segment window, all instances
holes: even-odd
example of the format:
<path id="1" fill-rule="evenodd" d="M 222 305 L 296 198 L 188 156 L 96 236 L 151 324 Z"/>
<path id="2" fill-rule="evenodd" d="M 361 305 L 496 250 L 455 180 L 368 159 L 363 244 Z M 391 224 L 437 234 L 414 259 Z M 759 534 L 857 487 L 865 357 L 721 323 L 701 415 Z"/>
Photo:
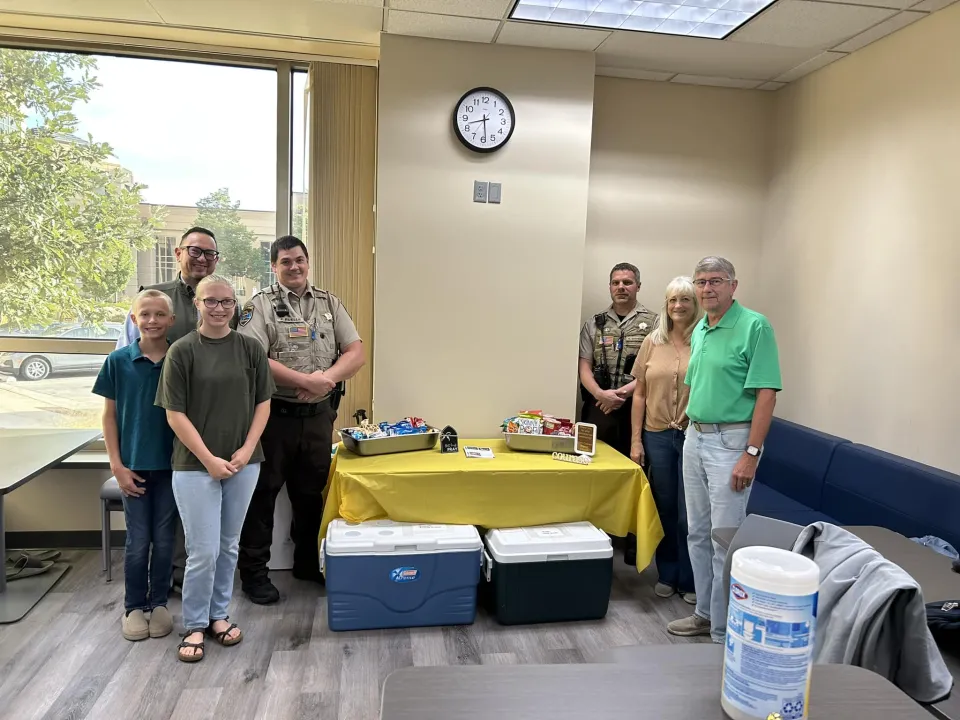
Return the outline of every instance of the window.
<path id="1" fill-rule="evenodd" d="M 0 75 L 0 427 L 99 427 L 102 401 L 90 392 L 96 374 L 121 333 L 138 287 L 174 280 L 180 271 L 175 252 L 185 229 L 198 224 L 215 232 L 221 256 L 216 272 L 234 278 L 238 297 L 247 298 L 273 279 L 263 250 L 293 218 L 297 206 L 291 202 L 291 217 L 278 222 L 276 208 L 277 188 L 296 197 L 289 178 L 302 178 L 307 129 L 305 115 L 306 74 L 281 61 L 260 68 L 175 60 L 0 48 L 0 66 L 13 69 Z M 277 127 L 281 116 L 293 119 L 300 170 L 292 170 L 297 157 L 277 157 Z M 278 87 L 285 78 L 295 90 L 289 109 L 278 107 Z M 306 184 L 296 185 L 302 197 Z M 155 112 L 160 102 L 168 110 Z"/>
<path id="2" fill-rule="evenodd" d="M 260 281 L 261 288 L 265 288 L 276 282 L 276 276 L 271 267 L 270 262 L 270 254 L 271 242 L 263 242 L 261 245 L 261 250 L 262 256 L 266 269 L 262 275 Z M 294 234 L 296 233 L 296 229 L 294 229 Z"/>
<path id="3" fill-rule="evenodd" d="M 305 72 L 294 72 L 292 79 L 293 100 L 292 121 L 292 181 L 291 210 L 292 214 L 291 233 L 304 240 L 307 236 L 308 217 L 307 210 L 309 162 L 309 141 L 308 130 L 309 126 L 310 92 L 308 81 L 309 75 Z"/>

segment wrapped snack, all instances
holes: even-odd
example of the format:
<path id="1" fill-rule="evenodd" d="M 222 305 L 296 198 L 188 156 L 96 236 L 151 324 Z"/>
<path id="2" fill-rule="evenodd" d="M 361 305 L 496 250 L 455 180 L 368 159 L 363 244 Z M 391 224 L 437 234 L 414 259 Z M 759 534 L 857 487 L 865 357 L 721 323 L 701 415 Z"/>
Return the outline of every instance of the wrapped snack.
<path id="1" fill-rule="evenodd" d="M 543 420 L 542 433 L 545 435 L 557 435 L 561 426 L 560 422 L 557 418 L 550 416 L 544 416 Z"/>
<path id="2" fill-rule="evenodd" d="M 409 417 L 405 419 L 415 428 L 420 429 L 423 431 L 427 431 L 427 425 L 422 418 L 414 417 Z"/>
<path id="3" fill-rule="evenodd" d="M 542 434 L 542 420 L 538 417 L 534 418 L 521 416 L 518 418 L 519 432 L 523 434 Z"/>
<path id="4" fill-rule="evenodd" d="M 542 419 L 544 413 L 540 410 L 524 410 L 519 413 L 519 417 L 523 418 L 527 418 Z"/>

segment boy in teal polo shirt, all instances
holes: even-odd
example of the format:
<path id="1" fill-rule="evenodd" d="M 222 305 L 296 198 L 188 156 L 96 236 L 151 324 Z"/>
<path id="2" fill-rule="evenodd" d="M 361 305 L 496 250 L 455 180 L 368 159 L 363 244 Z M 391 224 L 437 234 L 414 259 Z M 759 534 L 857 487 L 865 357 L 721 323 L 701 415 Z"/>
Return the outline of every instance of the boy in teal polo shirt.
<path id="1" fill-rule="evenodd" d="M 124 568 L 125 578 L 125 610 L 121 626 L 123 638 L 133 641 L 165 636 L 172 631 L 172 619 L 166 607 L 171 581 L 177 509 L 172 488 L 171 461 L 173 438 L 164 410 L 154 405 L 162 364 L 168 348 L 167 334 L 174 322 L 173 306 L 168 296 L 157 290 L 143 290 L 135 299 L 131 316 L 140 332 L 141 339 L 108 355 L 92 391 L 105 398 L 103 432 L 112 471 L 122 491 L 126 528 Z"/>
<path id="2" fill-rule="evenodd" d="M 683 477 L 688 523 L 688 544 L 697 598 L 694 615 L 668 624 L 668 632 L 681 636 L 710 635 L 715 642 L 722 642 L 727 619 L 724 612 L 726 588 L 722 587 L 724 552 L 712 542 L 712 529 L 722 527 L 739 527 L 745 518 L 749 494 L 776 403 L 776 392 L 782 388 L 777 345 L 772 327 L 766 317 L 741 305 L 732 298 L 738 285 L 733 264 L 720 256 L 701 259 L 694 272 L 694 285 L 705 314 L 691 335 L 691 356 L 685 382 L 691 387 L 687 411 L 690 420 L 683 452 Z"/>

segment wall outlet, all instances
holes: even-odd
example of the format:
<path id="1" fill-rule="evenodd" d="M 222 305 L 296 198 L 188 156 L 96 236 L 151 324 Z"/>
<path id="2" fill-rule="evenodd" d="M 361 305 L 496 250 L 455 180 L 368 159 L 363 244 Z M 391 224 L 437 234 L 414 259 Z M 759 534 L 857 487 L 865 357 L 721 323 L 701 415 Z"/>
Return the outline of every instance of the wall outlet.
<path id="1" fill-rule="evenodd" d="M 488 203 L 499 204 L 501 201 L 501 183 L 495 183 L 491 182 L 489 185 L 488 196 Z"/>
<path id="2" fill-rule="evenodd" d="M 476 181 L 474 183 L 473 198 L 474 202 L 483 203 L 487 203 L 488 199 L 488 182 Z"/>

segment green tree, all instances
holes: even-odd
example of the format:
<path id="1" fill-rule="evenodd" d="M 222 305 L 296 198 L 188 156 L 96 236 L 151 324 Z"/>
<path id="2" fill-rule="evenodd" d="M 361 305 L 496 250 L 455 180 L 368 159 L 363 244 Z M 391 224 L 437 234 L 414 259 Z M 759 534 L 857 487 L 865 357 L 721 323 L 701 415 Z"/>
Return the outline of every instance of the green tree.
<path id="1" fill-rule="evenodd" d="M 78 121 L 72 109 L 88 100 L 97 87 L 95 58 L 75 54 L 4 49 L 0 48 L 0 316 L 2 322 L 25 326 L 63 320 L 101 322 L 135 270 L 134 249 L 148 249 L 154 242 L 155 218 L 140 218 L 141 186 L 133 181 L 130 174 L 111 160 L 112 150 L 108 143 L 75 137 Z"/>
<path id="2" fill-rule="evenodd" d="M 229 188 L 220 188 L 197 202 L 198 211 L 195 224 L 213 231 L 217 239 L 217 244 L 222 256 L 217 269 L 222 274 L 245 277 L 258 282 L 268 263 L 264 262 L 256 235 L 243 222 L 238 212 L 240 203 L 231 201 Z"/>

